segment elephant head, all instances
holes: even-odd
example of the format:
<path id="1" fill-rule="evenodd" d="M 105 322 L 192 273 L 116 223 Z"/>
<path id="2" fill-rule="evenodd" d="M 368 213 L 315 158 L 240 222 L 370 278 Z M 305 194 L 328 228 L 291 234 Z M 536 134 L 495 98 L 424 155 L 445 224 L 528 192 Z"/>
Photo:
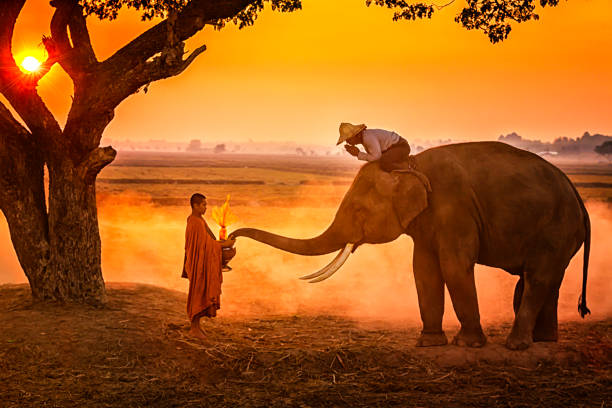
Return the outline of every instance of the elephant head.
<path id="1" fill-rule="evenodd" d="M 326 254 L 342 249 L 333 261 L 320 271 L 303 277 L 300 279 L 312 279 L 311 284 L 326 279 L 338 270 L 354 250 L 363 243 L 375 244 L 391 242 L 404 233 L 412 220 L 428 206 L 429 181 L 424 174 L 413 170 L 394 171 L 390 173 L 381 170 L 377 161 L 363 165 L 343 199 L 331 225 L 319 236 L 309 239 L 294 239 L 251 228 L 241 228 L 231 234 L 233 238 L 244 236 L 292 253 L 309 256 Z"/>

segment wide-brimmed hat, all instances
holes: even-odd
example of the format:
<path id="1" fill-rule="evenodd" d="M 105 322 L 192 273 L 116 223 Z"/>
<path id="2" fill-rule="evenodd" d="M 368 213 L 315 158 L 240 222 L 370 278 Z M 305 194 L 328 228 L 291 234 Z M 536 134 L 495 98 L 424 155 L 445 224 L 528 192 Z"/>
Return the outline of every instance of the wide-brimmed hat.
<path id="1" fill-rule="evenodd" d="M 337 146 L 338 145 L 343 142 L 356 135 L 367 128 L 365 124 L 354 125 L 349 123 L 341 123 L 339 129 L 340 136 L 337 142 Z"/>

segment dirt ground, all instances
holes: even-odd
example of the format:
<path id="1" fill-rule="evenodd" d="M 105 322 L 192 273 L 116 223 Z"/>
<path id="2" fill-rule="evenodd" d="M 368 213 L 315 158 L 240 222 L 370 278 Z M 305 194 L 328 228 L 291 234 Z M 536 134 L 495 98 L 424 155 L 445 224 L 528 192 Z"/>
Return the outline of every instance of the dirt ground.
<path id="1" fill-rule="evenodd" d="M 362 323 L 338 316 L 310 315 L 223 316 L 204 322 L 208 340 L 200 341 L 186 337 L 188 327 L 184 309 L 186 294 L 141 284 L 108 284 L 108 303 L 104 308 L 32 305 L 27 285 L 0 285 L 0 407 L 147 407 L 237 406 L 246 407 L 388 406 L 553 407 L 604 407 L 612 404 L 612 320 L 561 322 L 559 343 L 538 343 L 525 352 L 511 352 L 502 346 L 510 324 L 485 329 L 490 341 L 483 349 L 464 349 L 453 346 L 419 349 L 414 347 L 419 327 L 392 327 L 378 322 Z"/>

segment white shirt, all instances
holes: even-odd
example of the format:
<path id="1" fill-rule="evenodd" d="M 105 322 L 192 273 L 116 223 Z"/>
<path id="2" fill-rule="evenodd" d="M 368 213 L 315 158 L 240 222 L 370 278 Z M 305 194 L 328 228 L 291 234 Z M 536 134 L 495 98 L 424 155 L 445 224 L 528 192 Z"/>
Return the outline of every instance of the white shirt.
<path id="1" fill-rule="evenodd" d="M 380 159 L 382 152 L 386 151 L 391 146 L 399 141 L 400 137 L 397 133 L 380 129 L 365 129 L 362 136 L 363 140 L 362 144 L 367 152 L 365 153 L 360 151 L 357 157 L 359 160 L 370 161 L 374 161 Z"/>

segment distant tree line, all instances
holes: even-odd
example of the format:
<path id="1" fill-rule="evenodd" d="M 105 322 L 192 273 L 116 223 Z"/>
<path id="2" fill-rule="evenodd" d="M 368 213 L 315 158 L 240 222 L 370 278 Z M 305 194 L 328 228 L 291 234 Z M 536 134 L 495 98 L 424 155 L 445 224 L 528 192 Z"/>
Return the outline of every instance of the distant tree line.
<path id="1" fill-rule="evenodd" d="M 559 137 L 552 142 L 543 142 L 539 140 L 533 140 L 525 139 L 515 132 L 508 134 L 499 136 L 498 140 L 522 149 L 536 153 L 553 152 L 562 155 L 572 155 L 576 154 L 596 151 L 596 147 L 608 142 L 612 143 L 612 137 L 604 135 L 598 134 L 591 135 L 589 132 L 585 132 L 581 137 L 574 139 L 566 137 Z"/>

